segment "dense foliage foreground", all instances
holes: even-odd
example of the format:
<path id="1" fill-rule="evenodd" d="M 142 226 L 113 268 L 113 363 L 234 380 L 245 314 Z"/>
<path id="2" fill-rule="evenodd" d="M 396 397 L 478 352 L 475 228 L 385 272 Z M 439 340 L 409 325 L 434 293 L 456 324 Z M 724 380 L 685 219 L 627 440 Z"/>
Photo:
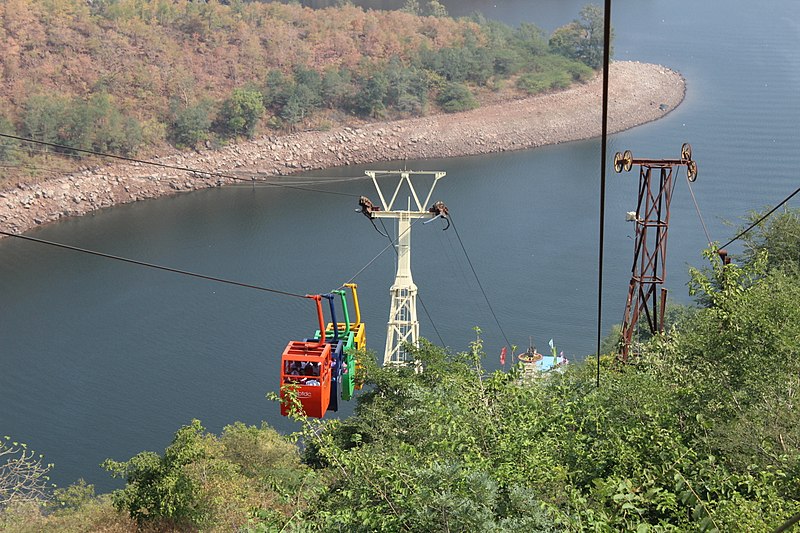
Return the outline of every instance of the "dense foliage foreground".
<path id="1" fill-rule="evenodd" d="M 711 268 L 692 272 L 691 288 L 704 307 L 681 313 L 669 336 L 649 339 L 634 364 L 620 365 L 612 356 L 601 360 L 601 386 L 596 388 L 594 362 L 571 365 L 566 372 L 531 382 L 521 381 L 519 372 L 489 372 L 482 367 L 482 347 L 479 337 L 468 353 L 452 355 L 427 344 L 417 352 L 426 370 L 368 368 L 370 384 L 359 397 L 356 413 L 346 420 L 300 420 L 298 433 L 287 438 L 269 428 L 232 424 L 219 436 L 206 432 L 197 420 L 180 429 L 163 455 L 146 451 L 125 462 L 108 461 L 107 469 L 127 480 L 125 489 L 98 498 L 83 484 L 59 491 L 45 513 L 37 507 L 8 505 L 0 518 L 0 527 L 15 531 L 128 531 L 133 530 L 292 531 L 774 531 L 800 510 L 800 412 L 796 405 L 800 379 L 800 275 L 798 268 L 798 212 L 787 212 L 774 225 L 779 233 L 761 232 L 740 264 L 723 265 L 710 250 Z"/>

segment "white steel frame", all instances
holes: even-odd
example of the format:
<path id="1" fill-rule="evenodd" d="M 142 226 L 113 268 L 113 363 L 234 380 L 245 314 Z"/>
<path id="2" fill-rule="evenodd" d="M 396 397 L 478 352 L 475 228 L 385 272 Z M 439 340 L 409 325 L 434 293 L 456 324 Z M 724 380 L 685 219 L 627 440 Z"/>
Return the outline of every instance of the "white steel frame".
<path id="1" fill-rule="evenodd" d="M 397 236 L 395 243 L 397 254 L 397 271 L 395 280 L 390 290 L 391 306 L 388 323 L 383 365 L 402 365 L 410 362 L 408 353 L 403 347 L 405 343 L 417 347 L 419 342 L 419 325 L 416 308 L 417 288 L 413 281 L 411 271 L 411 232 L 412 220 L 423 218 L 432 218 L 436 215 L 425 208 L 429 203 L 438 180 L 444 177 L 447 173 L 438 171 L 365 171 L 366 175 L 372 178 L 381 203 L 381 210 L 372 211 L 372 216 L 376 218 L 391 218 L 397 220 Z M 433 181 L 424 202 L 420 203 L 419 197 L 410 177 L 414 175 L 422 175 L 433 176 Z M 399 175 L 400 178 L 388 203 L 375 175 Z M 399 210 L 394 207 L 402 185 L 407 184 L 411 193 L 405 210 Z"/>

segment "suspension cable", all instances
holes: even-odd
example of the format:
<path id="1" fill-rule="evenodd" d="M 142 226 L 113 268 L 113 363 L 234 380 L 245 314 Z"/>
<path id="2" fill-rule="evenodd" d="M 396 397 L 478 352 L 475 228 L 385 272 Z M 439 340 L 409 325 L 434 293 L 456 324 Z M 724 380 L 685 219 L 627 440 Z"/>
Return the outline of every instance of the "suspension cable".
<path id="1" fill-rule="evenodd" d="M 344 288 L 345 284 L 353 282 L 360 274 L 370 266 L 384 253 L 391 247 L 392 247 L 396 244 L 397 240 L 393 241 L 392 242 L 391 238 L 389 244 L 385 247 L 363 267 L 360 270 L 344 283 L 342 283 L 338 288 Z M 410 231 L 413 226 L 421 219 L 417 219 L 409 226 L 410 227 L 398 236 L 398 241 L 400 236 L 405 235 L 406 232 Z"/>
<path id="2" fill-rule="evenodd" d="M 173 268 L 128 258 L 113 255 L 78 247 L 32 237 L 28 236 L 10 233 L 0 230 L 0 235 L 11 237 L 87 254 L 128 263 L 174 273 L 221 283 L 227 284 L 274 293 L 293 297 L 306 298 L 306 295 L 288 292 L 256 285 L 244 283 L 226 279 Z"/>
<path id="3" fill-rule="evenodd" d="M 762 216 L 745 229 L 738 234 L 733 238 L 721 246 L 719 248 L 724 248 L 728 246 L 743 236 L 768 217 L 772 214 L 779 208 L 800 192 L 800 186 L 795 191 L 788 196 L 768 212 Z"/>
<path id="4" fill-rule="evenodd" d="M 511 348 L 512 346 L 502 327 L 494 310 L 491 304 L 469 256 L 457 229 L 451 214 L 449 217 L 455 233 L 469 265 L 491 313 L 508 347 Z"/>
<path id="5" fill-rule="evenodd" d="M 379 228 L 378 230 L 377 226 L 374 221 L 375 220 L 370 217 L 369 219 L 371 222 L 374 228 L 381 236 L 386 238 L 390 240 L 390 242 L 392 241 L 391 237 L 389 235 L 387 230 L 386 229 L 382 219 L 381 220 L 381 224 L 384 229 L 383 233 Z"/>
<path id="6" fill-rule="evenodd" d="M 691 180 L 689 180 L 687 175 L 687 182 L 691 197 L 695 207 L 697 214 L 699 218 L 709 246 L 713 245 L 712 244 L 712 240 L 710 236 L 702 215 L 694 194 Z"/>
<path id="7" fill-rule="evenodd" d="M 0 133 L 0 138 L 7 138 L 51 147 L 66 150 L 102 157 L 120 160 L 132 163 L 137 163 L 162 168 L 190 173 L 196 177 L 203 175 L 228 179 L 241 182 L 252 183 L 258 182 L 270 186 L 313 192 L 351 197 L 359 197 L 359 195 L 334 191 L 330 191 L 290 185 L 271 182 L 253 177 L 249 178 L 245 178 L 230 174 L 213 171 L 200 170 L 188 167 L 156 162 L 151 160 L 144 160 L 130 157 L 84 149 L 28 138 L 2 133 Z"/>
<path id="8" fill-rule="evenodd" d="M 343 284 L 341 284 L 339 288 L 343 288 L 346 283 L 351 283 L 364 271 L 370 266 L 384 253 L 392 246 L 395 244 L 392 242 L 384 248 L 374 257 L 357 272 Z"/>

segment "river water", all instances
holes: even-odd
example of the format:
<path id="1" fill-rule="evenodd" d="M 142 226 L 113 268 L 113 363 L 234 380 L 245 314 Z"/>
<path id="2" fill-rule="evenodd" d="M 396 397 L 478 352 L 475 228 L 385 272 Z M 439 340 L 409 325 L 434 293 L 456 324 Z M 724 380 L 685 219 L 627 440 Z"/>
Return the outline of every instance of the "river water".
<path id="1" fill-rule="evenodd" d="M 279 355 L 288 340 L 301 338 L 316 330 L 314 311 L 306 300 L 207 282 L 6 238 L 0 244 L 0 294 L 4 295 L 0 325 L 0 432 L 27 443 L 56 464 L 52 479 L 63 485 L 82 477 L 105 491 L 117 485 L 97 466 L 105 458 L 125 459 L 142 450 L 163 450 L 179 426 L 197 417 L 213 432 L 238 419 L 254 425 L 264 420 L 285 432 L 293 429 L 264 394 L 276 390 Z M 421 335 L 456 350 L 464 350 L 480 325 L 488 355 L 486 365 L 495 369 L 503 339 L 471 271 L 473 266 L 509 341 L 523 347 L 531 336 L 541 349 L 551 337 L 570 358 L 579 359 L 593 352 L 596 340 L 599 167 L 598 139 L 520 152 L 465 158 L 370 165 L 377 169 L 446 170 L 434 196 L 448 204 L 457 230 L 442 231 L 440 223 L 413 228 L 413 275 L 429 316 L 420 307 Z M 681 72 L 687 79 L 687 100 L 664 119 L 612 137 L 609 152 L 631 149 L 635 157 L 678 158 L 681 142 L 691 142 L 700 171 L 694 190 L 711 238 L 724 242 L 735 233 L 726 221 L 737 222 L 750 211 L 777 203 L 797 187 L 800 111 L 800 5 L 793 0 L 776 0 L 763 3 L 617 0 L 612 14 L 616 59 L 660 63 Z M 269 188 L 228 187 L 124 206 L 33 231 L 37 237 L 295 293 L 314 293 L 335 288 L 369 264 L 357 277 L 370 348 L 382 353 L 394 265 L 392 250 L 379 254 L 388 244 L 355 209 L 355 197 Z M 636 172 L 618 175 L 608 174 L 603 310 L 604 332 L 622 318 L 633 249 L 633 228 L 623 220 L 625 212 L 636 209 Z M 673 200 L 666 283 L 672 301 L 687 302 L 687 265 L 702 266 L 703 232 L 682 172 Z M 582 3 L 569 0 L 488 2 L 469 0 L 448 6 L 454 16 L 477 11 L 511 24 L 531 20 L 549 31 L 575 18 Z M 370 182 L 357 180 L 316 184 L 314 188 L 376 198 Z M 354 167 L 316 173 L 319 179 L 361 176 L 365 168 Z"/>

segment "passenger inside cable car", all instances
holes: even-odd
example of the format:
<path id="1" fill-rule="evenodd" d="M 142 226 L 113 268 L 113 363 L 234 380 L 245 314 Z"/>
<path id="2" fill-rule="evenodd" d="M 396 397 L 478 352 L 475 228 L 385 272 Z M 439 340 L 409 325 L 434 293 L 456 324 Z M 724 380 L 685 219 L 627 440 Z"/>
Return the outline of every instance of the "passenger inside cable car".
<path id="1" fill-rule="evenodd" d="M 331 387 L 331 344 L 325 341 L 324 334 L 318 341 L 290 341 L 287 345 L 282 354 L 280 395 L 281 399 L 281 414 L 285 416 L 289 414 L 290 404 L 287 397 L 293 388 L 306 416 L 322 418 L 330 403 Z M 324 327 L 320 295 L 308 296 L 315 300 L 319 327 Z"/>

